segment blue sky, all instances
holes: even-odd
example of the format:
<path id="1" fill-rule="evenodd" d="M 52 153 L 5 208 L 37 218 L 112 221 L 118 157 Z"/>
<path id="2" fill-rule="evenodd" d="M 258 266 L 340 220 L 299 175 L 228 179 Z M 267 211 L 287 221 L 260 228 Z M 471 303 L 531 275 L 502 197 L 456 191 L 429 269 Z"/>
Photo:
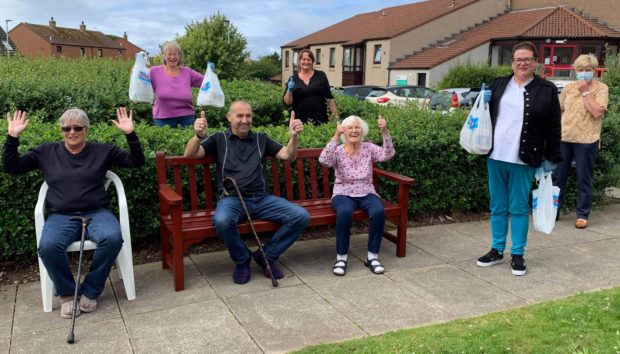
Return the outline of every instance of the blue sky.
<path id="1" fill-rule="evenodd" d="M 276 0 L 261 1 L 253 0 L 217 0 L 209 1 L 187 0 L 174 3 L 168 0 L 141 0 L 137 1 L 117 0 L 0 0 L 0 24 L 5 30 L 5 20 L 10 18 L 9 29 L 21 22 L 40 24 L 47 24 L 52 15 L 60 27 L 78 28 L 80 23 L 84 21 L 88 29 L 101 31 L 107 34 L 121 35 L 127 30 L 130 41 L 153 54 L 159 51 L 159 44 L 183 34 L 185 25 L 193 21 L 200 21 L 218 12 L 227 16 L 231 21 L 248 40 L 248 48 L 253 58 L 280 51 L 279 46 L 360 13 L 380 10 L 381 8 L 422 1 L 420 0 L 312 0 L 308 1 Z"/>

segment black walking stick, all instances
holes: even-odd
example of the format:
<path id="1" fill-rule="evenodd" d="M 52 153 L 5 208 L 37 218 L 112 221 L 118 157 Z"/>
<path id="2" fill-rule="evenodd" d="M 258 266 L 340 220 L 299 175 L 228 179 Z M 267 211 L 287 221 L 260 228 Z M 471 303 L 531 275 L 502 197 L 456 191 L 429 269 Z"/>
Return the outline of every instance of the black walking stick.
<path id="1" fill-rule="evenodd" d="M 74 343 L 74 329 L 77 307 L 77 302 L 78 292 L 80 284 L 81 268 L 83 256 L 85 237 L 86 230 L 91 220 L 90 218 L 86 218 L 78 216 L 70 217 L 70 220 L 76 220 L 81 221 L 82 226 L 82 230 L 80 244 L 76 283 L 74 294 L 72 313 L 72 319 L 71 323 L 70 332 L 67 339 L 67 343 L 72 344 Z"/>
<path id="2" fill-rule="evenodd" d="M 236 191 L 238 197 L 244 210 L 252 231 L 254 235 L 267 269 L 270 275 L 273 287 L 277 287 L 278 283 L 274 276 L 270 266 L 266 255 L 263 249 L 262 244 L 256 232 L 249 212 L 247 208 L 238 186 L 235 179 L 231 177 L 225 177 L 222 184 L 223 193 L 227 196 L 231 194 L 228 191 L 225 186 L 226 181 L 230 180 L 234 187 Z"/>

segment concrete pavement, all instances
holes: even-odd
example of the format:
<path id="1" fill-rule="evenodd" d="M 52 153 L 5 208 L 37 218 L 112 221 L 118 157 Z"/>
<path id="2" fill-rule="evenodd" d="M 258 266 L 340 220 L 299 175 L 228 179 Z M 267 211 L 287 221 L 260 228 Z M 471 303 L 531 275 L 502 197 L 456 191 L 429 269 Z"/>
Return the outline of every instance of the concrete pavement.
<path id="1" fill-rule="evenodd" d="M 573 215 L 563 216 L 550 236 L 531 231 L 526 254 L 527 276 L 521 277 L 511 276 L 509 256 L 502 264 L 487 268 L 477 267 L 475 260 L 490 249 L 490 231 L 488 221 L 409 228 L 407 258 L 396 258 L 394 245 L 384 240 L 380 258 L 387 269 L 383 275 L 373 275 L 363 264 L 366 251 L 366 235 L 353 236 L 346 277 L 336 277 L 330 272 L 335 258 L 335 238 L 297 242 L 281 259 L 286 276 L 275 289 L 254 263 L 251 283 L 240 286 L 232 283 L 231 274 L 233 266 L 226 252 L 191 255 L 185 259 L 186 291 L 173 292 L 171 271 L 161 269 L 160 262 L 135 266 L 137 298 L 127 302 L 122 282 L 114 270 L 100 301 L 100 308 L 94 313 L 81 315 L 76 322 L 76 342 L 73 346 L 66 343 L 70 321 L 60 319 L 56 302 L 53 313 L 43 313 L 38 282 L 0 287 L 0 354 L 11 353 L 278 353 L 302 348 L 309 345 L 353 339 L 400 329 L 447 321 L 564 297 L 577 293 L 620 285 L 620 203 L 592 213 L 588 229 L 575 230 Z"/>

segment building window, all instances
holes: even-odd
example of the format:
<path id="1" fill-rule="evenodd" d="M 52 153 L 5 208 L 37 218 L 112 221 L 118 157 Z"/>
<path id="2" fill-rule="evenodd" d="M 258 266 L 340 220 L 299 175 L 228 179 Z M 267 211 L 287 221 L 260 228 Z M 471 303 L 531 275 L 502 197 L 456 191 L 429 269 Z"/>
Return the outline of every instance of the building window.
<path id="1" fill-rule="evenodd" d="M 321 49 L 316 49 L 316 64 L 319 65 L 321 64 Z"/>
<path id="2" fill-rule="evenodd" d="M 298 50 L 294 50 L 293 53 L 293 69 L 296 70 L 297 70 L 298 60 Z"/>
<path id="3" fill-rule="evenodd" d="M 61 53 L 62 51 L 62 47 L 60 46 L 56 46 L 56 53 Z"/>
<path id="4" fill-rule="evenodd" d="M 336 59 L 336 48 L 332 47 L 333 48 L 330 48 L 329 62 L 329 66 L 330 68 L 334 68 L 335 67 Z"/>
<path id="5" fill-rule="evenodd" d="M 123 51 L 119 49 L 117 52 L 117 53 L 120 57 L 123 53 L 121 52 Z"/>
<path id="6" fill-rule="evenodd" d="M 84 48 L 80 48 L 80 56 L 82 56 L 83 57 L 85 53 L 85 52 Z"/>
<path id="7" fill-rule="evenodd" d="M 97 55 L 98 57 L 102 57 L 103 56 L 102 53 L 102 49 L 97 49 Z"/>
<path id="8" fill-rule="evenodd" d="M 380 64 L 381 62 L 382 49 L 382 45 L 375 45 L 374 48 L 373 64 Z"/>
<path id="9" fill-rule="evenodd" d="M 289 52 L 287 49 L 285 52 L 285 67 L 288 68 L 289 66 Z"/>
<path id="10" fill-rule="evenodd" d="M 417 85 L 420 86 L 426 86 L 426 73 L 418 73 L 417 76 Z"/>

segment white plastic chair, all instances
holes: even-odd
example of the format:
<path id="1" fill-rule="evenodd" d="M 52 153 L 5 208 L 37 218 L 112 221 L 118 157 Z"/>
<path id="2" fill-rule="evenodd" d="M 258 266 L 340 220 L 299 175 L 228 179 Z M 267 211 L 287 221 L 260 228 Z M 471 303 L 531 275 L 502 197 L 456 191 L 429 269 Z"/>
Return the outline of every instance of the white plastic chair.
<path id="1" fill-rule="evenodd" d="M 128 213 L 126 198 L 123 185 L 119 177 L 111 171 L 107 171 L 105 185 L 106 191 L 111 183 L 115 185 L 119 207 L 119 218 L 122 236 L 124 242 L 116 260 L 117 267 L 119 271 L 119 276 L 123 281 L 128 300 L 135 300 L 135 287 L 133 267 L 132 252 Z M 40 273 L 41 287 L 43 307 L 45 312 L 52 312 L 53 290 L 53 283 L 40 257 L 38 257 Z M 34 213 L 35 217 L 35 225 L 37 248 L 38 249 L 45 219 L 44 212 L 46 195 L 48 190 L 48 186 L 45 181 L 41 186 L 37 202 Z M 94 250 L 98 246 L 93 241 L 86 240 L 84 244 L 84 250 Z M 80 242 L 76 241 L 67 248 L 67 252 L 79 252 Z"/>

